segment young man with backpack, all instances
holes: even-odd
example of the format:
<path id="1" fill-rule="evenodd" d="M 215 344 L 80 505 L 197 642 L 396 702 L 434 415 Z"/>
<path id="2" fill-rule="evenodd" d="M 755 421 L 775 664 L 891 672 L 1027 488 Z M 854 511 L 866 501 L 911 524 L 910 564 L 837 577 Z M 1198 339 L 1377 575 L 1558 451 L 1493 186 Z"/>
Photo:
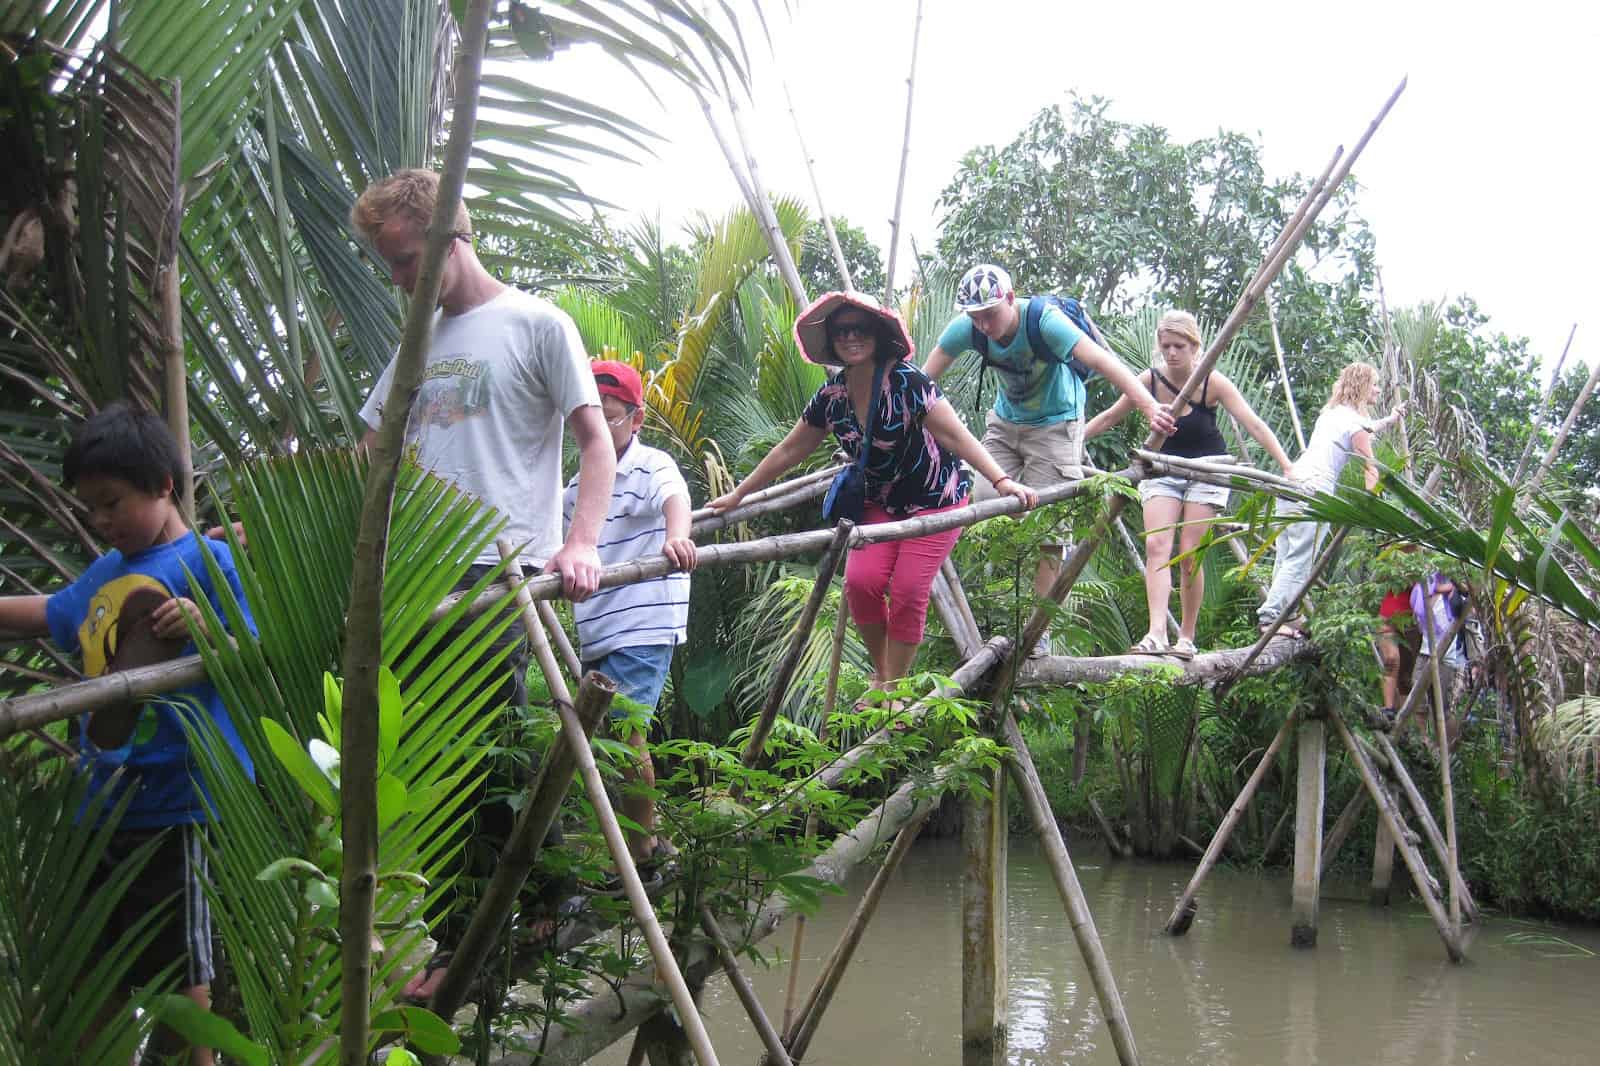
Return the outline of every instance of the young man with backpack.
<path id="1" fill-rule="evenodd" d="M 1085 381 L 1095 373 L 1101 374 L 1133 402 L 1154 429 L 1169 435 L 1176 427 L 1171 414 L 1100 341 L 1098 332 L 1076 301 L 1044 295 L 1018 301 L 1009 274 L 998 265 L 981 264 L 968 271 L 959 282 L 956 301 L 960 313 L 946 326 L 922 371 L 935 381 L 960 355 L 977 351 L 985 367 L 997 370 L 1000 384 L 982 442 L 1009 477 L 1038 488 L 1082 476 Z M 1062 568 L 1065 543 L 1042 544 L 1034 585 L 1036 596 L 1045 596 Z M 993 487 L 978 477 L 973 492 L 979 499 L 995 496 Z M 1049 632 L 1029 654 L 1047 654 Z"/>

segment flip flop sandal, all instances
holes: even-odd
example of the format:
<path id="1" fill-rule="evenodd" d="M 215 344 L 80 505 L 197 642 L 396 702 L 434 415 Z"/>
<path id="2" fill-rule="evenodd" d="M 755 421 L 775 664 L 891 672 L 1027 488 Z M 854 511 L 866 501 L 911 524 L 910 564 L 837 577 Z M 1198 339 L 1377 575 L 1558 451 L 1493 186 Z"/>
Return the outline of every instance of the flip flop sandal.
<path id="1" fill-rule="evenodd" d="M 1165 642 L 1150 634 L 1149 633 L 1129 649 L 1129 654 L 1166 656 L 1171 650 Z"/>

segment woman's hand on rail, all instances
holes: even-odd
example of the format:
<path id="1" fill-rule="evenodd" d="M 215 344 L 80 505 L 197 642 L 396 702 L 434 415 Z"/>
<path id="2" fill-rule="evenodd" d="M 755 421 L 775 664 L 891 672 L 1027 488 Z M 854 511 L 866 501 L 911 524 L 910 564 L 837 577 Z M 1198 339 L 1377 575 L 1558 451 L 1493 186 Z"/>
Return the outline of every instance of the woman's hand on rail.
<path id="1" fill-rule="evenodd" d="M 994 484 L 997 493 L 1012 496 L 1022 501 L 1027 509 L 1032 509 L 1038 505 L 1038 494 L 1035 490 L 1006 475 Z"/>

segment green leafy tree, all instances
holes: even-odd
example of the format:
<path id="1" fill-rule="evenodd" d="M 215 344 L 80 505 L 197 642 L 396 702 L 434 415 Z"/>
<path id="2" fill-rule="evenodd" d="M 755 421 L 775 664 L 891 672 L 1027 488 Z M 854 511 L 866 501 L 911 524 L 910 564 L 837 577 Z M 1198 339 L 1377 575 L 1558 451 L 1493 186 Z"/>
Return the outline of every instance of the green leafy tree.
<path id="1" fill-rule="evenodd" d="M 885 270 L 881 251 L 867 236 L 865 232 L 842 217 L 835 216 L 832 221 L 854 288 L 879 296 L 884 286 Z M 825 230 L 820 220 L 811 222 L 804 232 L 798 269 L 808 295 L 813 296 L 843 288 Z"/>

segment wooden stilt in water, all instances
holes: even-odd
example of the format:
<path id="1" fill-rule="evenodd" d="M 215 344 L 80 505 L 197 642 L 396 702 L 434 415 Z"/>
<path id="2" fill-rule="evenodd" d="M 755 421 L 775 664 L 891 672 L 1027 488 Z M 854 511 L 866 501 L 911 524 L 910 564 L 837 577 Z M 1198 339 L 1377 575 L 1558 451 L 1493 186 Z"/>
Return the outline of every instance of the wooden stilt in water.
<path id="1" fill-rule="evenodd" d="M 739 964 L 731 946 L 709 906 L 702 904 L 700 911 L 701 925 L 716 947 L 719 959 L 766 1050 L 769 1063 L 773 1066 L 793 1066 L 778 1033 L 766 1015 L 754 990 Z"/>
<path id="2" fill-rule="evenodd" d="M 544 674 L 561 721 L 561 731 L 581 774 L 592 806 L 626 892 L 632 913 L 650 948 L 661 980 L 666 984 L 700 1066 L 713 1066 L 718 1062 L 694 1000 L 649 901 L 608 797 L 591 749 L 590 739 L 573 713 L 571 699 L 544 626 L 524 585 L 515 547 L 503 540 L 497 542 L 502 557 L 509 561 L 511 576 L 518 579 L 515 587 L 523 621 L 535 658 Z"/>
<path id="3" fill-rule="evenodd" d="M 1165 927 L 1168 934 L 1176 936 L 1185 934 L 1192 923 L 1196 909 L 1195 898 L 1202 883 L 1219 858 L 1223 849 L 1258 788 L 1273 760 L 1299 719 L 1297 712 L 1291 712 L 1285 719 L 1207 846 L 1206 852 L 1190 881 L 1176 903 Z"/>
<path id="4" fill-rule="evenodd" d="M 1378 907 L 1387 907 L 1390 903 L 1395 850 L 1395 838 L 1387 823 L 1380 817 L 1375 836 L 1372 878 L 1369 885 L 1369 904 Z"/>
<path id="5" fill-rule="evenodd" d="M 790 1055 L 795 1060 L 803 1058 L 825 1011 L 830 1003 L 890 879 L 936 806 L 931 806 L 902 829 L 840 936 L 792 1029 L 785 1037 Z"/>
<path id="6" fill-rule="evenodd" d="M 1291 945 L 1298 947 L 1315 947 L 1317 939 L 1320 860 L 1324 806 L 1326 736 L 1323 718 L 1308 716 L 1299 727 L 1296 809 L 1296 830 L 1292 898 Z"/>
<path id="7" fill-rule="evenodd" d="M 1331 712 L 1328 716 L 1360 773 L 1363 783 L 1379 810 L 1382 824 L 1386 825 L 1412 876 L 1415 886 L 1436 926 L 1451 961 L 1459 963 L 1464 958 L 1458 939 L 1440 902 L 1429 886 L 1430 877 L 1420 854 L 1413 843 L 1406 838 L 1405 828 L 1393 801 L 1379 780 L 1376 772 L 1339 715 Z"/>
<path id="8" fill-rule="evenodd" d="M 970 793 L 961 797 L 963 865 L 962 900 L 962 1050 L 990 1054 L 1004 1047 L 1007 1004 L 1006 914 L 1007 898 L 1006 862 L 1007 856 L 1006 776 L 1002 770 L 991 776 L 989 795 L 984 798 Z"/>
<path id="9" fill-rule="evenodd" d="M 1026 743 L 1011 714 L 1005 711 L 1001 723 L 1001 741 L 1012 750 L 1007 759 L 1008 768 L 1037 831 L 1058 890 L 1066 907 L 1072 931 L 1087 967 L 1120 1063 L 1124 1066 L 1140 1062 L 1132 1031 L 1113 974 L 1066 846 L 1050 808 Z"/>

